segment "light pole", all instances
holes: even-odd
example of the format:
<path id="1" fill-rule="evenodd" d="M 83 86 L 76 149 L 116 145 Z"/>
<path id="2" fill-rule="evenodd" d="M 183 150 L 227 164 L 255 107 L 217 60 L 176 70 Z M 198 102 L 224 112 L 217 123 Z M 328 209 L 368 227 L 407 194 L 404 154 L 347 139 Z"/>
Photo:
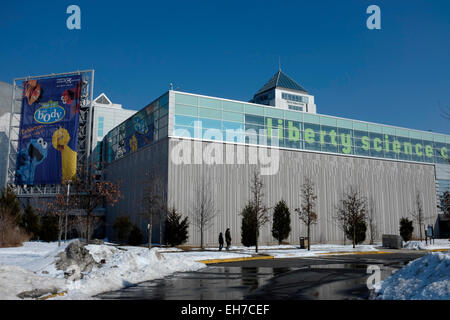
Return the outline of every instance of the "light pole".
<path id="1" fill-rule="evenodd" d="M 67 183 L 67 191 L 66 206 L 65 223 L 65 243 L 67 240 L 67 236 L 68 220 L 69 202 L 70 190 L 70 186 L 71 180 L 68 180 Z"/>

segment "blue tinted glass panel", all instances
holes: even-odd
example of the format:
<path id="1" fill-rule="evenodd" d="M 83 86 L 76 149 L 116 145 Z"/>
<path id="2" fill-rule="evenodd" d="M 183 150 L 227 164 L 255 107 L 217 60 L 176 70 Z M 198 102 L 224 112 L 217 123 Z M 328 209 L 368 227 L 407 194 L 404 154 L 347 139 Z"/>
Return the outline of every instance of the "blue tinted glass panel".
<path id="1" fill-rule="evenodd" d="M 174 120 L 175 118 L 175 125 L 189 126 L 193 127 L 194 126 L 194 122 L 199 120 L 195 117 L 186 116 L 176 115 L 175 115 Z"/>

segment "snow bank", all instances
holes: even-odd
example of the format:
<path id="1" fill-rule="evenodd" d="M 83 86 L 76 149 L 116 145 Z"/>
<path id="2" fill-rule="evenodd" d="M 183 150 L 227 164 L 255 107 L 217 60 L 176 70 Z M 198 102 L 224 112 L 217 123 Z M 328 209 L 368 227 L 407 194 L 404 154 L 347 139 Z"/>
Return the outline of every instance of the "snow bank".
<path id="1" fill-rule="evenodd" d="M 21 247 L 0 249 L 0 299 L 18 299 L 17 294 L 25 291 L 40 290 L 48 292 L 60 292 L 67 291 L 67 294 L 55 299 L 88 299 L 95 295 L 106 291 L 115 290 L 140 282 L 160 278 L 179 271 L 194 271 L 206 266 L 182 255 L 178 254 L 178 250 L 171 250 L 156 248 L 149 249 L 142 247 L 117 247 L 109 245 L 89 245 L 85 247 L 99 265 L 95 267 L 89 272 L 83 273 L 83 278 L 75 281 L 64 279 L 64 271 L 56 269 L 55 264 L 59 253 L 65 250 L 69 242 L 58 247 L 56 242 L 52 243 L 34 242 L 27 242 Z"/>
<path id="2" fill-rule="evenodd" d="M 417 250 L 424 250 L 426 249 L 426 245 L 423 243 L 419 241 L 410 241 L 406 243 L 404 243 L 403 247 L 404 249 Z"/>
<path id="3" fill-rule="evenodd" d="M 35 273 L 18 266 L 0 265 L 0 300 L 7 300 L 18 299 L 18 294 L 26 291 L 43 290 L 47 293 L 60 292 L 65 288 L 65 279 L 58 279 L 35 275 Z"/>
<path id="4" fill-rule="evenodd" d="M 376 299 L 391 300 L 450 300 L 450 253 L 433 252 L 427 254 L 423 257 L 410 262 L 409 264 L 388 278 L 376 284 L 375 289 Z"/>
<path id="5" fill-rule="evenodd" d="M 184 271 L 195 271 L 205 267 L 205 265 L 192 259 L 187 259 L 177 255 L 172 255 L 168 257 L 160 253 L 163 249 L 155 248 L 149 249 L 138 247 L 117 247 L 101 245 L 90 245 L 86 246 L 96 262 L 106 261 L 99 267 L 94 267 L 92 271 L 84 275 L 83 279 L 68 284 L 69 294 L 69 298 L 83 298 L 86 296 L 92 296 L 99 293 L 119 289 L 136 283 L 164 277 L 175 272 Z"/>
<path id="6" fill-rule="evenodd" d="M 197 250 L 185 251 L 175 248 L 153 248 L 149 251 L 146 247 L 116 246 L 106 244 L 85 246 L 98 264 L 89 272 L 84 272 L 82 279 L 74 281 L 66 279 L 62 270 L 56 270 L 55 264 L 59 253 L 66 249 L 70 242 L 62 243 L 59 248 L 57 242 L 50 243 L 40 242 L 27 242 L 20 248 L 0 248 L 0 299 L 18 299 L 17 294 L 24 291 L 41 290 L 49 292 L 55 291 L 60 292 L 67 291 L 66 295 L 54 297 L 57 299 L 89 299 L 100 293 L 115 290 L 141 282 L 165 277 L 176 272 L 195 271 L 207 266 L 197 261 L 204 260 L 249 257 L 255 255 L 255 247 L 232 246 L 230 251 L 223 250 L 219 251 L 215 248 L 209 248 L 205 250 Z M 351 252 L 372 251 L 377 251 L 376 246 L 366 245 L 359 245 L 353 249 L 351 245 L 316 244 L 311 246 L 311 250 L 301 249 L 295 245 L 259 246 L 259 254 L 265 254 L 280 258 L 303 257 L 319 256 L 323 254 L 343 254 Z M 437 239 L 434 247 L 450 246 L 450 241 L 440 243 Z M 433 248 L 427 245 L 427 249 Z"/>
<path id="7" fill-rule="evenodd" d="M 447 239 L 435 239 L 432 241 L 427 241 L 429 242 L 421 241 L 410 241 L 405 243 L 404 241 L 403 246 L 404 249 L 417 250 L 424 250 L 445 249 L 450 249 L 450 241 Z"/>

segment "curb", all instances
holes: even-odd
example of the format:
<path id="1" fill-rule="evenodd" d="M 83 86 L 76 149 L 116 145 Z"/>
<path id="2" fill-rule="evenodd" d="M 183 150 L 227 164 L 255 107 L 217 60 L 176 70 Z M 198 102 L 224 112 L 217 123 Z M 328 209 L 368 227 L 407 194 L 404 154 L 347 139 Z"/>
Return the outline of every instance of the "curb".
<path id="1" fill-rule="evenodd" d="M 381 254 L 392 254 L 395 252 L 377 251 L 344 251 L 342 252 L 334 252 L 318 253 L 318 255 L 353 255 L 351 254 L 360 255 Z"/>
<path id="2" fill-rule="evenodd" d="M 259 260 L 274 259 L 274 256 L 258 256 L 256 257 L 242 257 L 236 258 L 218 259 L 198 260 L 196 261 L 198 262 L 206 264 L 213 264 L 220 263 L 233 262 L 244 261 Z"/>
<path id="3" fill-rule="evenodd" d="M 442 252 L 449 251 L 450 253 L 450 249 L 428 249 L 430 250 L 426 250 L 424 251 L 431 252 Z"/>

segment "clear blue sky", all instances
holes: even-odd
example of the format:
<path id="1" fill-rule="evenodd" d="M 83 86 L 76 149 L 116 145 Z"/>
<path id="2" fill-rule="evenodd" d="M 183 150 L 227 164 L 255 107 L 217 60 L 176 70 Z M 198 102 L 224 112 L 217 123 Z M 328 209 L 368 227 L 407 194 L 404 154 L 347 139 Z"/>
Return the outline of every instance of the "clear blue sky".
<path id="1" fill-rule="evenodd" d="M 2 2 L 0 16 L 0 80 L 11 83 L 13 78 L 18 77 L 95 68 L 95 96 L 104 91 L 114 102 L 121 103 L 127 108 L 140 109 L 167 90 L 171 82 L 183 91 L 246 101 L 277 72 L 279 55 L 283 71 L 315 95 L 318 113 L 450 134 L 450 121 L 442 118 L 440 108 L 450 105 L 450 1 L 401 0 L 377 1 L 354 0 L 338 1 L 134 1 L 12 1 Z M 70 31 L 66 27 L 66 9 L 72 3 L 81 7 L 81 30 Z M 371 3 L 381 7 L 381 30 L 367 30 L 366 25 L 366 9 Z"/>

